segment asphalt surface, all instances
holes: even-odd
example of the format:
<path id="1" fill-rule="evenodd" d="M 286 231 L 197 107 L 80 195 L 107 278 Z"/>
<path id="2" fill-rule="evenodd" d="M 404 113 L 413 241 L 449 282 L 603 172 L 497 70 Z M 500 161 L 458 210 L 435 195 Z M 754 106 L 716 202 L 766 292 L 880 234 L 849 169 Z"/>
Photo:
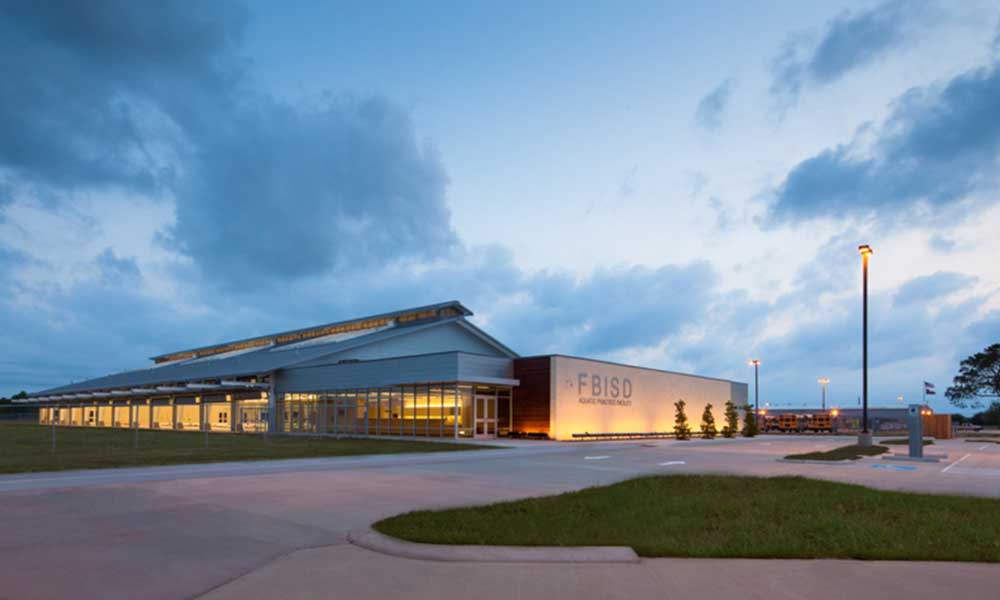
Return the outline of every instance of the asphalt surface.
<path id="1" fill-rule="evenodd" d="M 947 441 L 928 448 L 928 452 L 949 454 L 941 463 L 895 463 L 868 459 L 851 464 L 803 465 L 777 461 L 786 454 L 840 446 L 852 439 L 815 436 L 766 436 L 752 440 L 614 443 L 526 443 L 502 450 L 160 467 L 0 476 L 0 598 L 148 598 L 329 597 L 338 589 L 359 597 L 382 597 L 390 593 L 418 596 L 429 590 L 461 592 L 476 589 L 490 597 L 490 581 L 514 583 L 525 577 L 516 597 L 588 595 L 612 585 L 606 578 L 624 576 L 609 566 L 589 569 L 564 566 L 468 565 L 411 561 L 372 553 L 346 544 L 346 534 L 383 517 L 414 509 L 466 505 L 561 492 L 610 483 L 647 473 L 726 473 L 760 475 L 797 474 L 890 489 L 1000 497 L 1000 445 Z M 867 578 L 882 578 L 886 598 L 912 590 L 919 597 L 934 585 L 950 584 L 952 600 L 978 591 L 976 581 L 997 581 L 1000 566 L 944 563 L 857 563 L 850 561 L 772 561 L 809 574 L 822 597 L 843 597 Z M 681 584 L 687 577 L 663 578 L 670 569 L 695 569 L 695 562 L 643 561 L 647 574 L 634 594 L 673 591 L 664 597 L 691 597 Z M 708 561 L 702 568 L 753 569 L 752 561 Z M 766 597 L 815 597 L 792 588 Z M 378 564 L 393 570 L 394 576 L 368 575 Z M 827 576 L 807 565 L 832 563 Z M 444 580 L 429 579 L 420 573 L 438 573 Z M 463 572 L 481 583 L 454 578 Z"/>

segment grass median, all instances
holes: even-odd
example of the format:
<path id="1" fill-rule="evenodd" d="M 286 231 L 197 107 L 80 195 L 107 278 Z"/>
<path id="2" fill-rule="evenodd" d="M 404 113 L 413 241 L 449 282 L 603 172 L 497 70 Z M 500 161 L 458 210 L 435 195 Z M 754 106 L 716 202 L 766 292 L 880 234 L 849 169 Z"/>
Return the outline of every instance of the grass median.
<path id="1" fill-rule="evenodd" d="M 567 494 L 467 508 L 413 512 L 376 522 L 373 527 L 382 533 L 407 540 L 426 543 L 544 546 L 628 545 L 644 557 L 762 558 L 834 558 L 1000 562 L 1000 500 L 881 491 L 858 486 L 794 477 L 761 478 L 730 476 L 673 475 L 641 478 Z"/>
<path id="2" fill-rule="evenodd" d="M 831 461 L 854 460 L 860 459 L 864 456 L 874 456 L 888 452 L 888 447 L 877 445 L 870 446 L 850 445 L 824 451 L 818 451 L 806 453 L 789 455 L 783 457 L 787 460 Z"/>
<path id="3" fill-rule="evenodd" d="M 218 462 L 421 452 L 434 452 L 481 449 L 487 446 L 444 442 L 379 439 L 337 439 L 319 436 L 265 436 L 258 434 L 208 434 L 193 432 L 138 430 L 138 448 L 134 447 L 135 431 L 125 429 L 55 427 L 56 451 L 51 450 L 51 427 L 32 424 L 2 424 L 0 428 L 0 473 L 7 473 Z"/>

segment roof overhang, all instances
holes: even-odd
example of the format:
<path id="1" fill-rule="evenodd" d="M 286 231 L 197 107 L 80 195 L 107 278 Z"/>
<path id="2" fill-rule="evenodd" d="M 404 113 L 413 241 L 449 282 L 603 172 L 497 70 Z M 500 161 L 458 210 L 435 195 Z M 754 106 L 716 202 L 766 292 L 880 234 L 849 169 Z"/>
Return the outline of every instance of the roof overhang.
<path id="1" fill-rule="evenodd" d="M 464 319 L 458 319 L 457 323 L 462 327 L 485 342 L 508 356 L 508 358 L 519 358 L 518 354 L 495 338 L 473 324 Z"/>
<path id="2" fill-rule="evenodd" d="M 253 389 L 269 389 L 269 384 L 256 382 L 248 382 L 228 380 L 222 380 L 219 384 L 223 387 Z"/>

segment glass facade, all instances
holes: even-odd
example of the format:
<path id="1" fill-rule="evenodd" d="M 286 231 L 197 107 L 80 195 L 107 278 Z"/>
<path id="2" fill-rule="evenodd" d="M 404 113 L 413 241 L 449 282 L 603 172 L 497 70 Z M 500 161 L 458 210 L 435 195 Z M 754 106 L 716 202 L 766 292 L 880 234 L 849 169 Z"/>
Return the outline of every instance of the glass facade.
<path id="1" fill-rule="evenodd" d="M 267 392 L 240 392 L 226 394 L 207 394 L 203 396 L 159 396 L 152 398 L 138 398 L 104 401 L 97 403 L 47 407 L 39 409 L 40 422 L 48 424 L 54 420 L 56 424 L 74 426 L 178 430 L 191 431 L 237 432 L 260 433 L 268 431 L 270 415 Z M 305 428 L 315 422 L 315 415 L 307 410 L 295 409 L 305 420 Z"/>
<path id="2" fill-rule="evenodd" d="M 458 437 L 472 437 L 474 432 L 473 422 L 474 416 L 474 412 L 472 386 L 462 385 L 457 388 L 459 407 L 459 418 Z"/>
<path id="3" fill-rule="evenodd" d="M 457 383 L 438 383 L 300 393 L 285 393 L 278 403 L 278 431 L 293 433 L 325 433 L 345 435 L 425 437 L 490 437 L 510 431 L 511 391 L 509 387 L 485 386 Z M 508 403 L 502 409 L 498 403 Z"/>
<path id="4" fill-rule="evenodd" d="M 374 388 L 345 389 L 283 394 L 277 401 L 274 422 L 276 432 L 367 436 L 427 437 L 432 438 L 493 437 L 510 431 L 511 389 L 507 387 L 446 382 L 442 383 L 403 385 Z M 262 433 L 269 431 L 270 411 L 267 392 L 239 392 L 192 396 L 158 397 L 40 408 L 39 422 L 73 426 L 166 429 L 194 431 Z"/>

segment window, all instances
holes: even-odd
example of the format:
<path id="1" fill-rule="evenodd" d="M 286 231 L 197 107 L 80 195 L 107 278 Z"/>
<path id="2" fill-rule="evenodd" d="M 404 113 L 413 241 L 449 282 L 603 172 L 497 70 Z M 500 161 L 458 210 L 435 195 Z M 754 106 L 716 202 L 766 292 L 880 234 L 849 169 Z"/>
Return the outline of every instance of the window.
<path id="1" fill-rule="evenodd" d="M 228 423 L 228 413 L 222 412 L 221 411 L 218 415 L 217 422 L 219 424 L 224 424 Z"/>

